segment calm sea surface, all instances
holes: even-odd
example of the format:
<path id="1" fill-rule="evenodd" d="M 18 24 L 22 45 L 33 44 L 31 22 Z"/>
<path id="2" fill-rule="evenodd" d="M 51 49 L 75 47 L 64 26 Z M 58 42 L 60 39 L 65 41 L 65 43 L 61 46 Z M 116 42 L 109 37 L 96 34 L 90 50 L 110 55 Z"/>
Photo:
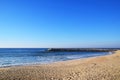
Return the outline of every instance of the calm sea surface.
<path id="1" fill-rule="evenodd" d="M 19 48 L 15 49 L 17 48 L 6 48 L 4 49 L 0 49 L 0 67 L 13 66 L 22 65 L 37 64 L 43 64 L 55 62 L 59 61 L 63 61 L 76 59 L 85 58 L 99 56 L 110 54 L 109 52 L 49 52 L 49 53 L 45 51 L 48 49 L 42 48 L 36 49 L 28 48 L 20 49 L 22 48 L 17 49 Z"/>

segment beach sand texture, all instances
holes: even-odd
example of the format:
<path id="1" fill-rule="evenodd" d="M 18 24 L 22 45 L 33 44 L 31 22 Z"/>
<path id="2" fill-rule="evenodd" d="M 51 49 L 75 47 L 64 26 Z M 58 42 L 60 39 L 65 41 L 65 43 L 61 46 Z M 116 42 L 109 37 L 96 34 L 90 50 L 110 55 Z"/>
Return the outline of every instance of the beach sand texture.
<path id="1" fill-rule="evenodd" d="M 120 80 L 120 51 L 116 51 L 115 54 L 113 54 L 105 56 L 96 57 L 84 59 L 78 60 L 74 60 L 58 62 L 50 64 L 40 65 L 23 66 L 13 67 L 4 68 L 0 68 L 0 80 Z"/>

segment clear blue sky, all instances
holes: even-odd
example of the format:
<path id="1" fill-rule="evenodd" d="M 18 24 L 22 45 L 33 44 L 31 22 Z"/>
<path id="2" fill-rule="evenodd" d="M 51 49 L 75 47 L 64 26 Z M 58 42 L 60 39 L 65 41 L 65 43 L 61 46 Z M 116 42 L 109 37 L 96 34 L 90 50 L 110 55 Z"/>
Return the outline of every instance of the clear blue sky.
<path id="1" fill-rule="evenodd" d="M 18 47 L 33 47 L 33 48 L 37 47 L 41 48 L 42 47 L 120 47 L 120 0 L 0 0 L 0 47 L 13 47 L 17 48 Z"/>

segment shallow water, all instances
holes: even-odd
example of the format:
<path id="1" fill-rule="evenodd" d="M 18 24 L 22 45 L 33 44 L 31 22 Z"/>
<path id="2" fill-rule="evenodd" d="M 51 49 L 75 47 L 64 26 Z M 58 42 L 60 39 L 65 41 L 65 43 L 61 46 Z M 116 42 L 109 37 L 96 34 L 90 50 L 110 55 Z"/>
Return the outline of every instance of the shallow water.
<path id="1" fill-rule="evenodd" d="M 39 64 L 37 63 L 41 64 L 52 63 L 52 62 L 63 61 L 77 59 L 92 57 L 106 55 L 111 54 L 108 52 L 49 52 L 49 53 L 45 51 L 48 49 L 44 48 L 38 48 L 40 49 L 36 48 L 37 49 L 33 48 L 35 49 L 31 48 L 27 48 L 21 49 L 22 48 L 17 49 L 13 48 L 9 49 L 7 48 L 5 49 L 0 49 L 0 67 L 13 66 L 21 65 L 34 64 Z"/>

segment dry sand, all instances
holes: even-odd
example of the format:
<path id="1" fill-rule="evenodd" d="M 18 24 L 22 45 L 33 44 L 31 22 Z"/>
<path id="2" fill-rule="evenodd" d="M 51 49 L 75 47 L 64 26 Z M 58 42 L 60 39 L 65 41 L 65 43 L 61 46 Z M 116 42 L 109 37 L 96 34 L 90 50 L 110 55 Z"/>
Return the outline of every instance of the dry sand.
<path id="1" fill-rule="evenodd" d="M 22 66 L 16 67 L 0 68 L 0 80 L 120 80 L 120 51 L 116 51 L 115 54 L 113 54 L 105 56 L 90 58 L 78 60 L 65 61 L 61 62 L 57 62 L 52 64 L 40 65 Z"/>

